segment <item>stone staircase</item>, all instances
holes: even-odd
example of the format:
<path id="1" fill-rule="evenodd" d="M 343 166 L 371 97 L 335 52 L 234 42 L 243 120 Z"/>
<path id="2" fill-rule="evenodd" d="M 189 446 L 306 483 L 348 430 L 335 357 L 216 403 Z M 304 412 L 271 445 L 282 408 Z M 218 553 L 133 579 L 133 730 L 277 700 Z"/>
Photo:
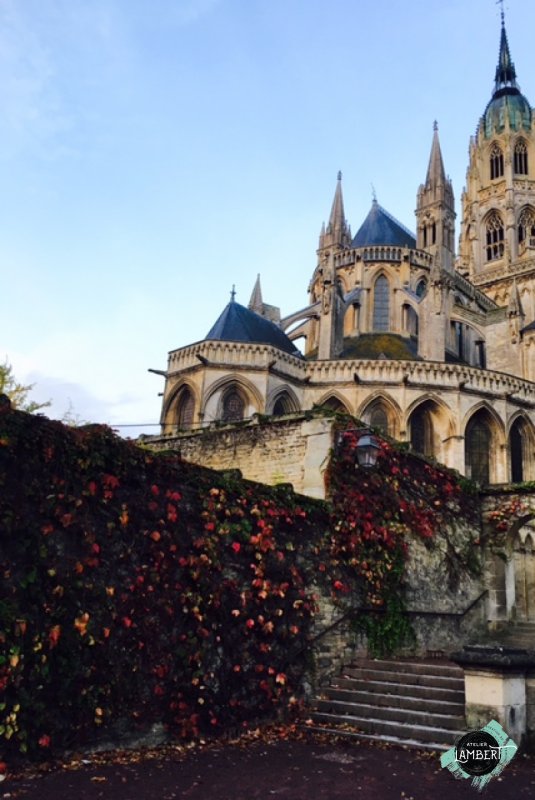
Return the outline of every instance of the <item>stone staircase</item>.
<path id="1" fill-rule="evenodd" d="M 509 623 L 506 628 L 498 632 L 490 633 L 488 637 L 489 640 L 505 646 L 535 651 L 535 623 L 527 621 L 518 621 L 513 623 Z"/>
<path id="2" fill-rule="evenodd" d="M 443 661 L 363 660 L 343 668 L 341 674 L 331 682 L 313 702 L 310 730 L 323 733 L 330 732 L 337 735 L 380 741 L 429 750 L 446 750 L 453 746 L 457 738 L 467 731 L 464 714 L 465 710 L 464 681 L 462 669 L 451 663 Z"/>

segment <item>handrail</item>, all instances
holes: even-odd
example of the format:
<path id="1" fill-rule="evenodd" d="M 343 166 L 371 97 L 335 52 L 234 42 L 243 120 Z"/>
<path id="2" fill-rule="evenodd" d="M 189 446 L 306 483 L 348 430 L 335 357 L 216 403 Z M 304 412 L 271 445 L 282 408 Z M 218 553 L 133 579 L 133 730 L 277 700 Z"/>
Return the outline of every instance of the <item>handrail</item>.
<path id="1" fill-rule="evenodd" d="M 339 626 L 342 622 L 358 613 L 371 613 L 380 614 L 385 613 L 384 607 L 375 608 L 364 606 L 350 609 L 328 626 L 310 639 L 307 646 L 312 646 L 331 631 Z M 489 593 L 487 588 L 481 594 L 470 603 L 463 611 L 457 612 L 440 611 L 418 610 L 405 610 L 406 616 L 419 616 L 448 617 L 462 619 Z"/>

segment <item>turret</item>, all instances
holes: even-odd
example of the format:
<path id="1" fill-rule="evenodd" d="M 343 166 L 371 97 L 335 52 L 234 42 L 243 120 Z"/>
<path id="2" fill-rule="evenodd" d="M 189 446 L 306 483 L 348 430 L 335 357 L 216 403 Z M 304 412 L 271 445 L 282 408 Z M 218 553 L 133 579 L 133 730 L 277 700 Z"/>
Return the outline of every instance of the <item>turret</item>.
<path id="1" fill-rule="evenodd" d="M 339 170 L 337 178 L 337 183 L 328 224 L 326 228 L 323 226 L 320 234 L 319 249 L 321 250 L 330 247 L 348 247 L 351 243 L 351 233 L 350 228 L 345 217 L 341 182 L 342 180 L 342 174 Z"/>
<path id="2" fill-rule="evenodd" d="M 435 121 L 432 145 L 425 183 L 420 186 L 418 191 L 416 215 L 417 219 L 417 247 L 432 254 L 445 269 L 449 270 L 453 269 L 454 253 L 454 224 L 455 220 L 454 199 L 452 184 L 450 179 L 446 177 L 438 134 L 438 126 Z"/>

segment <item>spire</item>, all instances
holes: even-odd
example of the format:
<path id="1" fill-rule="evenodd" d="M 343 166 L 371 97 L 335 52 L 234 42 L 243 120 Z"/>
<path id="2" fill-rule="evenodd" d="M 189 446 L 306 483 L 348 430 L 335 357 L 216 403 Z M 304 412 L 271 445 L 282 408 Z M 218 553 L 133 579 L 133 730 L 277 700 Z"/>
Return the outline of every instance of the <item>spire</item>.
<path id="1" fill-rule="evenodd" d="M 501 33 L 499 54 L 498 63 L 495 76 L 495 92 L 506 87 L 517 87 L 516 80 L 516 71 L 510 53 L 505 26 L 504 13 L 502 8 L 501 17 Z"/>
<path id="2" fill-rule="evenodd" d="M 328 227 L 332 233 L 337 228 L 341 229 L 345 225 L 344 208 L 341 183 L 342 179 L 342 174 L 340 170 L 337 175 L 337 183 L 329 220 Z"/>
<path id="3" fill-rule="evenodd" d="M 454 251 L 454 227 L 455 215 L 453 189 L 451 181 L 446 175 L 441 150 L 438 131 L 438 124 L 435 120 L 433 127 L 433 138 L 425 182 L 418 189 L 416 214 L 417 220 L 417 248 L 426 251 L 435 257 L 445 270 L 453 269 Z"/>
<path id="4" fill-rule="evenodd" d="M 349 230 L 345 216 L 342 189 L 341 183 L 342 179 L 342 174 L 340 170 L 337 175 L 337 183 L 328 224 L 324 234 L 323 230 L 320 236 L 320 247 L 331 244 L 335 244 L 345 246 L 350 243 Z"/>
<path id="5" fill-rule="evenodd" d="M 260 274 L 258 274 L 251 296 L 248 306 L 249 309 L 259 314 L 262 314 L 264 305 L 262 295 L 260 279 Z"/>
<path id="6" fill-rule="evenodd" d="M 438 133 L 438 124 L 435 120 L 433 127 L 433 139 L 426 179 L 426 187 L 442 185 L 446 184 L 446 178 L 441 150 Z"/>

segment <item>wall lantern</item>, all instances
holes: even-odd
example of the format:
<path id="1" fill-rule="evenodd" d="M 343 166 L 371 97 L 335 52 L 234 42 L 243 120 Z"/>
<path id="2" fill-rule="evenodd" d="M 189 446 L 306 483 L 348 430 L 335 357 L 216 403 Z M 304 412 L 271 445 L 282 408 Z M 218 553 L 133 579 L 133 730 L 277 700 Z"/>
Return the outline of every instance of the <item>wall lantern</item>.
<path id="1" fill-rule="evenodd" d="M 356 457 L 358 465 L 365 468 L 373 468 L 376 464 L 380 447 L 378 439 L 372 434 L 368 432 L 364 432 L 359 438 L 356 445 Z"/>
<path id="2" fill-rule="evenodd" d="M 378 438 L 371 433 L 369 429 L 349 429 L 349 431 L 339 431 L 336 438 L 336 445 L 337 449 L 343 448 L 346 433 L 356 434 L 358 437 L 355 447 L 355 452 L 356 466 L 367 468 L 371 468 L 375 467 L 380 447 Z"/>

